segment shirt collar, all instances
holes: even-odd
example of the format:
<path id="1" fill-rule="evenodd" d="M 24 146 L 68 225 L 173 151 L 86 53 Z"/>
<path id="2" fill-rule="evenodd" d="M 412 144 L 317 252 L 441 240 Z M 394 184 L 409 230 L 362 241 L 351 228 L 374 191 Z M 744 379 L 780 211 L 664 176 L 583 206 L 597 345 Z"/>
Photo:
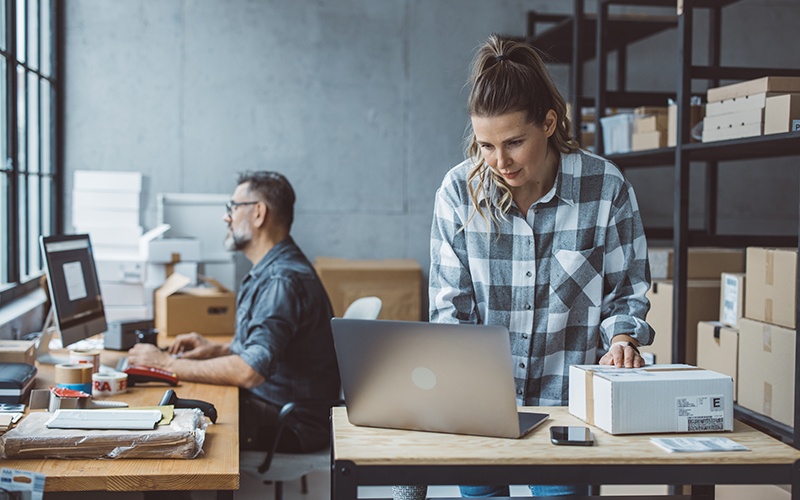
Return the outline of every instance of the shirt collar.
<path id="1" fill-rule="evenodd" d="M 289 236 L 288 236 L 272 247 L 264 257 L 255 265 L 251 269 L 248 274 L 252 278 L 257 278 L 267 270 L 270 266 L 273 263 L 283 254 L 290 250 L 294 245 L 293 239 Z"/>

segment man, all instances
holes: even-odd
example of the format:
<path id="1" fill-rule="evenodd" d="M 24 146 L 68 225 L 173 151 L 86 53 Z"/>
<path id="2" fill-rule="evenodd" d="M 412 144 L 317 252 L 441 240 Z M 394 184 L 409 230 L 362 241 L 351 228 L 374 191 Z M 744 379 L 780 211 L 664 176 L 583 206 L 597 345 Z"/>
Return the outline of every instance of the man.
<path id="1" fill-rule="evenodd" d="M 290 236 L 295 196 L 291 185 L 282 175 L 272 172 L 242 173 L 223 219 L 228 225 L 225 249 L 241 251 L 254 265 L 242 281 L 237 299 L 236 328 L 232 342 L 224 344 L 212 342 L 196 333 L 178 335 L 167 353 L 150 344 L 137 344 L 129 352 L 129 363 L 159 367 L 176 373 L 181 380 L 238 386 L 240 390 L 240 449 L 267 449 L 274 437 L 276 420 L 282 405 L 290 401 L 315 398 L 339 398 L 340 381 L 330 324 L 333 313 L 328 297 L 312 266 Z M 298 408 L 287 422 L 279 444 L 279 451 L 305 452 L 323 448 L 329 441 L 328 413 L 326 409 L 315 410 Z"/>

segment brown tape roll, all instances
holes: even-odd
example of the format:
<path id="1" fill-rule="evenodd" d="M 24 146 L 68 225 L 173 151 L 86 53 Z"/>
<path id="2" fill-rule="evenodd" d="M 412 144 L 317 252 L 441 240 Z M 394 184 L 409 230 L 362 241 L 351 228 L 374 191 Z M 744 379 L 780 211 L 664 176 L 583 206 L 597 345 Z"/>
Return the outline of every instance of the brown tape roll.
<path id="1" fill-rule="evenodd" d="M 84 384 L 92 382 L 93 365 L 89 363 L 73 364 L 57 364 L 55 367 L 55 380 L 56 384 Z"/>
<path id="2" fill-rule="evenodd" d="M 100 351 L 96 350 L 70 350 L 69 362 L 72 364 L 81 363 L 89 363 L 93 365 L 93 369 L 92 373 L 98 373 L 100 364 Z"/>

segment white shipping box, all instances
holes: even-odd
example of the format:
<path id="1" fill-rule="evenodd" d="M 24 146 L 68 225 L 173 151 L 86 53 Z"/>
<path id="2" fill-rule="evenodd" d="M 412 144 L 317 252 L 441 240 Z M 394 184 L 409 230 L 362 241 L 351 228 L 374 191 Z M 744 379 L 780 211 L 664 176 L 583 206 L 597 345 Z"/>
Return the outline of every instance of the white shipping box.
<path id="1" fill-rule="evenodd" d="M 145 283 L 147 280 L 146 265 L 144 261 L 121 259 L 116 259 L 106 256 L 94 258 L 99 282 L 135 283 Z"/>
<path id="2" fill-rule="evenodd" d="M 153 305 L 125 306 L 108 306 L 104 304 L 104 308 L 106 323 L 110 322 L 126 320 L 154 320 Z"/>
<path id="3" fill-rule="evenodd" d="M 122 283 L 102 282 L 99 283 L 104 306 L 138 306 L 147 304 L 144 285 L 140 283 Z M 151 298 L 150 303 L 153 303 Z"/>
<path id="4" fill-rule="evenodd" d="M 167 264 L 181 262 L 198 262 L 201 260 L 202 250 L 200 240 L 191 238 L 160 238 L 162 234 L 171 228 L 166 224 L 162 224 L 141 237 L 139 245 L 141 258 L 147 262 Z"/>
<path id="5" fill-rule="evenodd" d="M 89 234 L 93 249 L 100 247 L 129 247 L 133 249 L 133 252 L 138 252 L 139 241 L 143 234 L 143 228 L 139 226 L 111 227 L 102 227 L 74 225 L 75 234 Z"/>
<path id="6" fill-rule="evenodd" d="M 127 192 L 140 192 L 142 183 L 142 174 L 138 172 L 85 171 L 78 170 L 74 174 L 74 184 L 73 189 L 79 191 L 104 191 Z"/>
<path id="7" fill-rule="evenodd" d="M 780 94 L 774 93 L 762 92 L 762 93 L 728 99 L 723 101 L 709 102 L 706 106 L 706 117 L 728 114 L 755 108 L 765 108 L 768 97 L 774 96 Z"/>
<path id="8" fill-rule="evenodd" d="M 140 206 L 140 192 L 114 192 L 92 191 L 83 191 L 73 190 L 73 197 L 72 202 L 74 207 L 83 210 L 112 209 L 139 210 Z"/>
<path id="9" fill-rule="evenodd" d="M 74 227 L 99 227 L 104 228 L 109 227 L 113 228 L 122 227 L 129 227 L 134 228 L 139 226 L 139 210 L 107 209 L 83 209 L 73 205 L 72 216 L 72 223 Z"/>
<path id="10" fill-rule="evenodd" d="M 721 273 L 721 280 L 720 315 L 720 322 L 731 327 L 736 327 L 739 321 L 744 315 L 745 293 L 745 285 L 746 273 Z"/>
<path id="11" fill-rule="evenodd" d="M 569 410 L 571 414 L 611 434 L 625 434 L 671 432 L 733 431 L 733 382 L 731 377 L 689 365 L 657 365 L 636 369 L 616 368 L 612 366 L 588 365 L 572 365 L 570 369 L 569 392 Z"/>

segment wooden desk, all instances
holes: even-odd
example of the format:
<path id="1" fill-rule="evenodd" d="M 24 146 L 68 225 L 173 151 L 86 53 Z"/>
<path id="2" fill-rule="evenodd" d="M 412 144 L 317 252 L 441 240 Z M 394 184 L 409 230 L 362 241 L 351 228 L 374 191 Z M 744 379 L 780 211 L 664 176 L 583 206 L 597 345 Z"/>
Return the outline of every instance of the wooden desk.
<path id="1" fill-rule="evenodd" d="M 234 387 L 183 382 L 174 388 L 180 398 L 203 400 L 213 403 L 218 413 L 217 423 L 208 425 L 202 454 L 192 460 L 170 459 L 68 460 L 48 459 L 2 460 L 2 467 L 39 472 L 46 475 L 45 492 L 84 491 L 218 490 L 218 498 L 233 498 L 233 490 L 239 489 L 238 400 L 238 389 Z M 126 393 L 108 398 L 127 402 L 131 406 L 156 406 L 169 386 L 150 384 L 150 387 L 130 387 Z M 38 371 L 36 388 L 46 388 L 54 385 L 54 369 L 52 365 L 37 365 Z M 117 359 L 124 356 L 126 352 L 102 351 L 101 363 L 115 368 Z M 57 351 L 53 354 L 67 355 Z"/>
<path id="2" fill-rule="evenodd" d="M 550 443 L 549 428 L 553 425 L 588 425 L 571 415 L 566 407 L 529 407 L 521 410 L 549 413 L 551 419 L 520 440 L 385 429 L 353 426 L 347 419 L 346 408 L 333 408 L 332 423 L 333 462 L 332 500 L 355 500 L 358 485 L 427 484 L 464 485 L 497 484 L 696 484 L 692 492 L 713 495 L 713 484 L 792 484 L 792 499 L 800 499 L 800 452 L 736 420 L 733 433 L 705 433 L 701 435 L 727 437 L 748 447 L 751 452 L 667 453 L 648 441 L 653 435 L 613 436 L 591 426 L 596 444 L 591 447 L 557 446 Z M 697 436 L 702 434 L 661 434 L 662 437 Z"/>

